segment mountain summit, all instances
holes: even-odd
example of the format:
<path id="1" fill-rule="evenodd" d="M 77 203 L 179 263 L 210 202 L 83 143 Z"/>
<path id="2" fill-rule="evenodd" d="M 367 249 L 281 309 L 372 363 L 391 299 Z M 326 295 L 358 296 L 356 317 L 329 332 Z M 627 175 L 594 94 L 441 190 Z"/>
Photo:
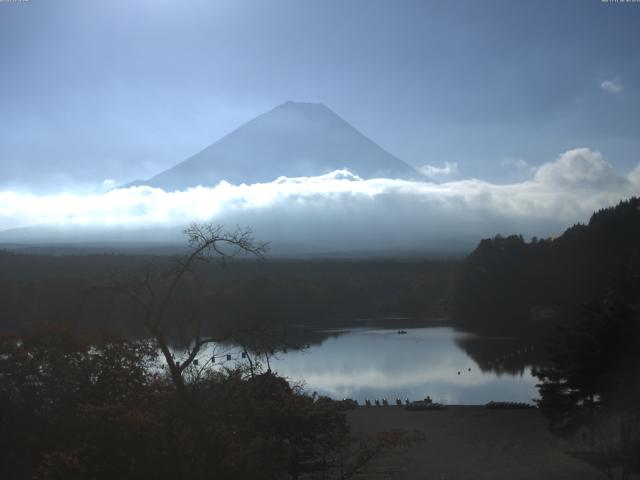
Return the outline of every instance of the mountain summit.
<path id="1" fill-rule="evenodd" d="M 377 178 L 424 179 L 422 175 L 411 166 L 390 154 L 322 104 L 286 102 L 246 123 L 200 152 L 171 168 L 160 173 L 147 181 L 137 181 L 129 185 L 147 185 L 169 190 L 181 190 L 199 185 L 212 186 L 223 180 L 234 184 L 247 183 L 269 182 L 281 176 L 295 177 L 320 175 L 335 170 L 345 168 L 363 178 Z"/>

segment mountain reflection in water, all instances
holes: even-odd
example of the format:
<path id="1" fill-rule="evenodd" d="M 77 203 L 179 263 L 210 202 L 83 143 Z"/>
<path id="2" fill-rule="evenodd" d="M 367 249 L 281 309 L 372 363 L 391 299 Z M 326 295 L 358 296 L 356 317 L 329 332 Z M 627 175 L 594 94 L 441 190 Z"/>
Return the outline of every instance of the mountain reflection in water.
<path id="1" fill-rule="evenodd" d="M 397 397 L 415 400 L 430 395 L 435 401 L 451 404 L 482 404 L 491 400 L 528 402 L 537 397 L 536 380 L 531 374 L 528 366 L 522 367 L 519 372 L 503 369 L 482 371 L 477 362 L 461 348 L 470 342 L 475 348 L 483 344 L 483 339 L 459 332 L 449 327 L 405 328 L 407 333 L 400 335 L 397 330 L 387 329 L 353 328 L 337 331 L 320 343 L 300 351 L 289 351 L 285 354 L 281 353 L 271 360 L 271 369 L 295 382 L 303 382 L 306 391 L 337 398 L 353 398 L 363 403 L 364 399 L 387 398 L 392 400 Z M 499 343 L 501 352 L 521 350 L 519 345 L 507 339 L 487 339 L 488 345 Z"/>

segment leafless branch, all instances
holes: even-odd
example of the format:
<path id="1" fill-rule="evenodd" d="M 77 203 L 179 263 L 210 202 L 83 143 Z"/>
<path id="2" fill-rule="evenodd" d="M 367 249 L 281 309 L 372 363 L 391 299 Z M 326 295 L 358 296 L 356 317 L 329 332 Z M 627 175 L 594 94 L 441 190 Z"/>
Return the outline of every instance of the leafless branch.
<path id="1" fill-rule="evenodd" d="M 232 231 L 226 231 L 222 225 L 210 223 L 199 224 L 195 223 L 183 230 L 188 240 L 189 250 L 184 256 L 177 259 L 172 267 L 161 273 L 151 265 L 146 266 L 142 274 L 122 279 L 115 279 L 107 284 L 89 290 L 89 294 L 93 291 L 100 290 L 115 296 L 123 297 L 143 312 L 143 325 L 154 338 L 164 357 L 173 380 L 178 390 L 184 391 L 183 371 L 191 365 L 206 344 L 217 343 L 230 339 L 231 335 L 220 338 L 208 337 L 202 339 L 202 325 L 195 309 L 189 312 L 182 306 L 182 318 L 178 321 L 193 339 L 190 343 L 187 358 L 182 362 L 176 362 L 173 357 L 166 338 L 166 328 L 164 324 L 170 308 L 174 306 L 178 288 L 189 275 L 194 281 L 200 293 L 203 285 L 194 268 L 197 262 L 209 262 L 212 258 L 224 262 L 242 255 L 249 255 L 262 259 L 269 245 L 255 241 L 253 229 L 237 227 Z M 193 307 L 197 302 L 190 302 Z"/>

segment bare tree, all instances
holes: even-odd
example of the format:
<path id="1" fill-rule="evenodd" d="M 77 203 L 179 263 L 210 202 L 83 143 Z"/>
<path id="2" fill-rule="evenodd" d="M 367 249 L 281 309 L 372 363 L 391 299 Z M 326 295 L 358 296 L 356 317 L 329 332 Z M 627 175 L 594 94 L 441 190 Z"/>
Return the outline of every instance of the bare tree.
<path id="1" fill-rule="evenodd" d="M 223 338 L 203 335 L 202 319 L 196 310 L 196 302 L 191 300 L 190 305 L 176 305 L 179 290 L 189 284 L 189 297 L 195 297 L 202 289 L 203 284 L 196 270 L 198 264 L 216 260 L 225 264 L 229 260 L 242 255 L 247 255 L 262 258 L 266 251 L 267 244 L 256 241 L 250 228 L 237 227 L 234 231 L 228 231 L 221 225 L 209 223 L 201 224 L 193 223 L 184 232 L 188 238 L 188 250 L 186 254 L 176 259 L 172 266 L 164 270 L 152 265 L 147 266 L 141 275 L 134 275 L 128 278 L 121 278 L 100 286 L 95 290 L 106 290 L 114 296 L 123 296 L 140 311 L 144 327 L 154 340 L 162 353 L 176 389 L 182 394 L 186 394 L 186 387 L 183 373 L 194 361 L 203 348 L 208 344 L 229 340 L 229 335 Z M 170 348 L 167 332 L 177 325 L 186 335 L 188 344 L 184 359 L 180 361 L 175 359 Z"/>

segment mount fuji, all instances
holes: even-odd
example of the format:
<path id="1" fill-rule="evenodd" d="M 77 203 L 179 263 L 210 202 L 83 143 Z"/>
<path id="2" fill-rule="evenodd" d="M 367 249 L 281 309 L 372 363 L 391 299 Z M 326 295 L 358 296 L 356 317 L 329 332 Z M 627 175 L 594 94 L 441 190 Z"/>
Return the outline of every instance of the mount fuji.
<path id="1" fill-rule="evenodd" d="M 316 176 L 340 169 L 345 169 L 362 178 L 393 178 L 411 180 L 425 180 L 424 176 L 410 165 L 390 154 L 324 105 L 315 103 L 299 103 L 288 101 L 253 119 L 193 156 L 145 181 L 135 181 L 125 186 L 144 185 L 161 188 L 167 191 L 183 190 L 197 186 L 213 186 L 224 180 L 233 184 L 248 184 L 270 182 L 281 176 L 294 177 Z"/>

